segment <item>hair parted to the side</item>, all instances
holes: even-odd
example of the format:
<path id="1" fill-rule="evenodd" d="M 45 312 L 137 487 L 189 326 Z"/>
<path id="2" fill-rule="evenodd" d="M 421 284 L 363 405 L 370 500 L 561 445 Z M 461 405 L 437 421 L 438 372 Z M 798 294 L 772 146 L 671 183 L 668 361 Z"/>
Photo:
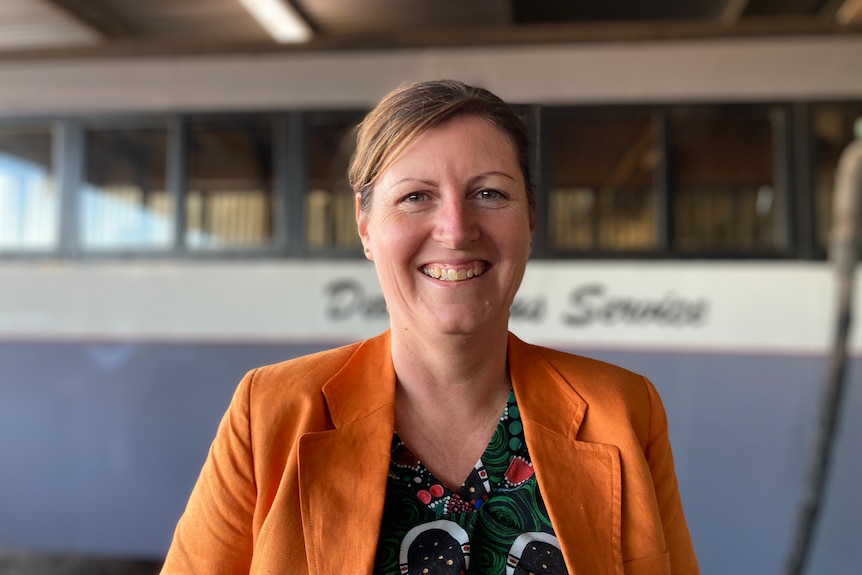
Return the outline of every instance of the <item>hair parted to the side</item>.
<path id="1" fill-rule="evenodd" d="M 399 155 L 411 143 L 421 134 L 456 117 L 468 115 L 480 117 L 490 122 L 509 138 L 515 150 L 526 185 L 532 227 L 535 216 L 535 194 L 530 176 L 529 163 L 530 156 L 528 136 L 523 121 L 507 103 L 486 89 L 470 86 L 455 80 L 438 80 L 404 84 L 392 91 L 364 118 L 357 131 L 357 145 L 349 168 L 349 182 L 354 192 L 360 194 L 362 211 L 369 209 L 372 189 L 378 177 Z"/>

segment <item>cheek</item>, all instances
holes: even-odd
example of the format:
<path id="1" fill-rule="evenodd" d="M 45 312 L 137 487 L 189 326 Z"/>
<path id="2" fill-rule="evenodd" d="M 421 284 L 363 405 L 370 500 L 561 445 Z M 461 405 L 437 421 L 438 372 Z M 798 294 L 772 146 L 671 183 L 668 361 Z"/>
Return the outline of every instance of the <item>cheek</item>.
<path id="1" fill-rule="evenodd" d="M 511 228 L 512 232 L 505 237 L 508 241 L 508 246 L 512 253 L 528 253 L 531 251 L 533 234 L 531 229 L 523 224 L 522 220 L 518 220 Z"/>
<path id="2" fill-rule="evenodd" d="M 422 234 L 421 226 L 418 222 L 406 217 L 402 214 L 395 212 L 388 212 L 371 219 L 367 226 L 370 236 L 375 239 L 376 243 L 385 245 L 397 253 L 408 250 Z"/>

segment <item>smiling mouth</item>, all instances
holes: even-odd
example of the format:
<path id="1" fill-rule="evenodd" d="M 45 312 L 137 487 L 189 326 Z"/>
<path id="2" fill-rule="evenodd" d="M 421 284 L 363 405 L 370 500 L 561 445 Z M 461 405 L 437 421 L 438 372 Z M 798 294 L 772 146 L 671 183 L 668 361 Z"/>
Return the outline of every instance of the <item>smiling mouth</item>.
<path id="1" fill-rule="evenodd" d="M 481 262 L 465 268 L 453 268 L 436 265 L 425 267 L 422 271 L 426 276 L 443 281 L 463 281 L 477 277 L 483 274 L 489 268 L 486 264 Z"/>

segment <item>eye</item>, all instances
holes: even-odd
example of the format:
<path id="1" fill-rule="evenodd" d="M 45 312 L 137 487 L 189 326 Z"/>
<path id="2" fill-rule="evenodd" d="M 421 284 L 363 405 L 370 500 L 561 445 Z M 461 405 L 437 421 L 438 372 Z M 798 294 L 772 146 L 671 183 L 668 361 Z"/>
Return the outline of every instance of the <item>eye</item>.
<path id="1" fill-rule="evenodd" d="M 492 200 L 496 200 L 504 198 L 503 193 L 498 190 L 489 188 L 484 188 L 477 191 L 476 197 L 480 199 Z"/>
<path id="2" fill-rule="evenodd" d="M 413 192 L 404 196 L 401 200 L 401 202 L 410 203 L 417 203 L 426 200 L 428 195 L 423 192 Z"/>

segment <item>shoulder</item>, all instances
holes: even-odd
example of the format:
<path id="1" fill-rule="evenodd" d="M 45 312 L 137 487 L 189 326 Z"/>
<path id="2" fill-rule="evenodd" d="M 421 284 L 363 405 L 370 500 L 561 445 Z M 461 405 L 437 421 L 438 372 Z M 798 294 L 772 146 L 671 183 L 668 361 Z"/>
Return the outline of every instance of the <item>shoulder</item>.
<path id="1" fill-rule="evenodd" d="M 257 454 L 255 459 L 262 467 L 262 473 L 286 464 L 284 457 L 293 451 L 302 435 L 308 432 L 321 431 L 333 428 L 332 419 L 323 389 L 326 384 L 338 375 L 368 340 L 328 350 L 319 352 L 256 368 L 248 372 L 237 387 L 226 416 L 232 427 L 246 436 L 249 452 Z"/>
<path id="2" fill-rule="evenodd" d="M 237 388 L 234 401 L 240 408 L 247 411 L 252 420 L 274 424 L 279 421 L 304 419 L 309 416 L 314 420 L 328 421 L 322 387 L 341 371 L 364 342 L 357 342 L 344 346 L 319 352 L 256 368 L 248 372 Z"/>
<path id="3" fill-rule="evenodd" d="M 532 375 L 533 383 L 547 392 L 551 390 L 559 396 L 577 397 L 589 406 L 587 420 L 593 425 L 601 422 L 611 427 L 621 426 L 623 421 L 642 432 L 646 432 L 653 412 L 662 408 L 656 392 L 651 382 L 644 376 L 617 365 L 599 360 L 546 347 L 524 343 L 519 340 L 516 346 L 522 365 L 522 372 L 526 368 Z M 556 382 L 538 381 L 536 377 L 551 378 Z"/>
<path id="4" fill-rule="evenodd" d="M 363 342 L 356 342 L 344 346 L 286 360 L 278 363 L 260 367 L 252 371 L 253 385 L 256 390 L 262 391 L 269 388 L 289 385 L 295 391 L 318 389 L 338 372 L 346 364 Z"/>
<path id="5" fill-rule="evenodd" d="M 642 375 L 611 363 L 547 347 L 526 343 L 516 338 L 515 346 L 522 348 L 522 352 L 527 361 L 544 363 L 552 370 L 558 374 L 578 393 L 585 396 L 599 394 L 618 394 L 624 396 L 645 397 L 652 384 Z"/>
<path id="6" fill-rule="evenodd" d="M 588 373 L 595 376 L 617 380 L 639 379 L 643 376 L 617 365 L 596 359 L 547 347 L 529 344 L 524 344 L 529 346 L 532 352 L 543 358 L 551 365 L 561 371 L 580 373 Z"/>

